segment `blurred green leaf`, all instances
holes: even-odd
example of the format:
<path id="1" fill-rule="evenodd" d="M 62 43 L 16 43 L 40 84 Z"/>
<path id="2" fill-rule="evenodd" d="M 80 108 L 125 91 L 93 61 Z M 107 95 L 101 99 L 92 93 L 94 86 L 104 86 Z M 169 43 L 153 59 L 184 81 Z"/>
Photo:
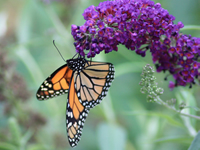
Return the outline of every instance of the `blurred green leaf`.
<path id="1" fill-rule="evenodd" d="M 29 129 L 21 139 L 21 143 L 22 147 L 25 147 L 28 142 L 28 141 L 31 137 L 33 134 L 34 133 L 30 130 Z"/>
<path id="2" fill-rule="evenodd" d="M 38 64 L 34 58 L 33 58 L 31 54 L 25 46 L 20 46 L 16 47 L 16 54 L 21 60 L 27 68 L 27 70 L 31 73 L 29 74 L 33 77 L 32 78 L 35 82 L 36 84 L 38 80 L 42 80 L 41 81 L 45 78 L 44 77 L 41 71 L 39 66 L 38 65 Z M 30 63 L 27 63 L 28 62 Z"/>
<path id="3" fill-rule="evenodd" d="M 98 126 L 97 132 L 100 150 L 123 150 L 125 149 L 126 139 L 126 134 L 125 130 L 121 127 L 115 124 L 114 124 L 103 123 Z"/>
<path id="4" fill-rule="evenodd" d="M 26 149 L 29 150 L 49 150 L 49 149 L 42 145 L 38 144 L 35 144 L 30 146 Z"/>
<path id="5" fill-rule="evenodd" d="M 181 89 L 177 92 L 176 93 L 176 97 L 179 103 L 185 102 L 186 104 L 186 106 L 194 106 L 195 108 L 196 104 L 196 101 L 193 93 L 192 90 L 188 90 L 184 88 L 178 88 Z M 196 111 L 195 110 L 191 108 L 192 109 L 186 109 L 182 112 L 188 113 L 194 115 L 196 115 Z"/>
<path id="6" fill-rule="evenodd" d="M 200 130 L 198 133 L 192 142 L 192 143 L 189 148 L 188 150 L 200 150 Z"/>
<path id="7" fill-rule="evenodd" d="M 191 143 L 191 142 L 193 138 L 192 137 L 184 136 L 185 137 L 182 136 L 180 137 L 165 137 L 158 139 L 153 142 L 157 143 L 161 143 L 168 142 L 166 143 L 171 142 L 175 142 L 178 143 L 176 142 L 183 143 Z"/>
<path id="8" fill-rule="evenodd" d="M 125 114 L 132 115 L 142 115 L 151 116 L 155 116 L 160 117 L 165 119 L 171 124 L 175 126 L 178 126 L 183 127 L 185 126 L 181 123 L 177 121 L 170 116 L 165 114 L 163 114 L 160 112 L 129 112 Z"/>
<path id="9" fill-rule="evenodd" d="M 24 7 L 22 7 L 20 17 L 18 23 L 18 30 L 16 30 L 16 35 L 19 42 L 20 43 L 26 43 L 28 40 L 29 42 L 31 29 L 32 25 L 32 23 L 33 19 L 32 21 L 33 7 L 34 1 L 28 0 L 26 1 L 24 1 Z"/>
<path id="10" fill-rule="evenodd" d="M 13 118 L 9 118 L 9 125 L 10 131 L 12 135 L 12 140 L 16 145 L 20 147 L 20 142 L 22 135 L 21 137 L 21 132 L 19 126 L 19 125 L 16 119 L 12 117 Z"/>
<path id="11" fill-rule="evenodd" d="M 200 111 L 200 108 L 193 106 L 187 106 L 184 108 L 194 109 L 196 111 Z"/>
<path id="12" fill-rule="evenodd" d="M 176 98 L 179 103 L 179 104 L 184 103 L 187 105 L 185 106 L 196 106 L 196 101 L 193 95 L 192 90 L 188 90 L 183 88 L 178 88 L 181 90 L 178 92 L 176 92 Z M 189 133 L 191 136 L 195 136 L 197 133 L 196 129 L 194 128 L 196 124 L 196 119 L 191 118 L 189 117 L 181 116 L 182 119 L 184 124 L 189 132 Z M 181 112 L 184 113 L 189 114 L 196 115 L 196 110 L 192 109 L 182 109 Z"/>
<path id="13" fill-rule="evenodd" d="M 0 150 L 17 150 L 17 147 L 9 143 L 0 142 Z"/>

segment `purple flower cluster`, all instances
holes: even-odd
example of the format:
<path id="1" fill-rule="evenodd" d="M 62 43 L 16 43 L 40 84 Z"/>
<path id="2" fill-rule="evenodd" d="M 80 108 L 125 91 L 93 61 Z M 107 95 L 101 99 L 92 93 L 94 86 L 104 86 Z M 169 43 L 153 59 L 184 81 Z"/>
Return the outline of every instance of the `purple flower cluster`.
<path id="1" fill-rule="evenodd" d="M 155 4 L 152 0 L 115 0 L 113 1 L 106 1 L 101 3 L 97 6 L 91 6 L 86 9 L 83 14 L 84 18 L 86 21 L 84 25 L 80 26 L 72 25 L 72 34 L 75 40 L 76 53 L 77 52 L 84 57 L 87 52 L 87 57 L 93 57 L 103 51 L 107 53 L 118 50 L 117 45 L 122 44 L 126 46 L 129 49 L 144 57 L 148 49 L 151 52 L 153 61 L 156 65 L 158 72 L 163 71 L 169 71 L 169 73 L 173 75 L 175 82 L 170 82 L 169 86 L 172 90 L 176 86 L 184 86 L 188 84 L 191 86 L 194 82 L 195 77 L 197 78 L 200 73 L 198 72 L 198 68 L 200 68 L 200 63 L 197 61 L 200 53 L 200 38 L 197 38 L 186 35 L 180 34 L 179 31 L 184 26 L 180 21 L 178 24 L 174 24 L 175 17 L 169 14 L 167 10 L 163 9 L 159 3 Z"/>

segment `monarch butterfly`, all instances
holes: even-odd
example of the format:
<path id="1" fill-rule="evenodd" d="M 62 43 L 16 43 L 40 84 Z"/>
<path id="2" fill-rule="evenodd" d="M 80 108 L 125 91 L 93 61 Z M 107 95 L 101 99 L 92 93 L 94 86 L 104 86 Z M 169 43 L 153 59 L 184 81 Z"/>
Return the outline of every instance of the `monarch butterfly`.
<path id="1" fill-rule="evenodd" d="M 114 78 L 114 68 L 113 64 L 100 62 L 88 61 L 80 55 L 75 59 L 73 58 L 66 61 L 66 64 L 62 66 L 55 71 L 43 82 L 38 90 L 36 95 L 37 99 L 42 100 L 48 99 L 57 96 L 68 93 L 68 97 L 66 115 L 66 125 L 68 136 L 69 143 L 72 147 L 76 146 L 80 139 L 85 120 L 88 114 L 90 109 L 101 102 L 103 97 L 105 97 L 110 86 Z"/>

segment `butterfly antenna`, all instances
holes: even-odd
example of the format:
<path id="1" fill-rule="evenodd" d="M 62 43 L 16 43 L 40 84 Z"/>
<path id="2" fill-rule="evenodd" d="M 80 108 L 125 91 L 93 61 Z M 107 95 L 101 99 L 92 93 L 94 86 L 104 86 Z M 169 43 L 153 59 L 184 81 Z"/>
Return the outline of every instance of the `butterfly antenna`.
<path id="1" fill-rule="evenodd" d="M 78 53 L 77 53 L 71 58 L 73 59 Z"/>
<path id="2" fill-rule="evenodd" d="M 55 47 L 64 61 L 66 62 L 62 55 L 55 44 L 55 40 L 53 40 L 53 43 Z"/>

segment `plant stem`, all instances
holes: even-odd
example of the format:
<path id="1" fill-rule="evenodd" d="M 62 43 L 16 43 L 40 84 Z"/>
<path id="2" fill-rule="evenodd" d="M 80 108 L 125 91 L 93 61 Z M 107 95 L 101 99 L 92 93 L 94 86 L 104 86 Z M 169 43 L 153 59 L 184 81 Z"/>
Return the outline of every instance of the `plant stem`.
<path id="1" fill-rule="evenodd" d="M 158 102 L 170 109 L 176 112 L 176 113 L 180 113 L 178 114 L 189 117 L 194 118 L 198 120 L 200 120 L 200 117 L 198 116 L 193 115 L 189 114 L 183 113 L 177 110 L 173 107 L 169 106 L 166 102 L 162 101 L 158 95 L 157 97 L 156 97 Z"/>

